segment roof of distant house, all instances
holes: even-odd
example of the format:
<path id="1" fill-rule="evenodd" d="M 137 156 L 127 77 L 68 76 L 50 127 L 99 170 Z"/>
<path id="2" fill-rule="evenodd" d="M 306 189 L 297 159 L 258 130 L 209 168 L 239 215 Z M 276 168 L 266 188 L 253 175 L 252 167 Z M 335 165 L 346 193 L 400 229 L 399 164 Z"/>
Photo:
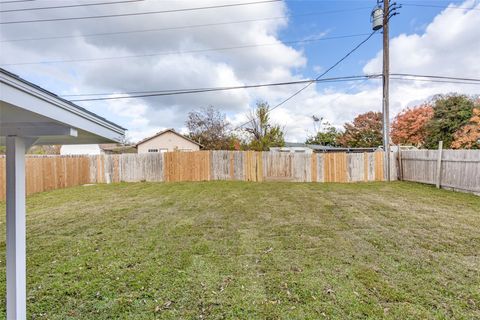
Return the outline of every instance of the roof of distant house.
<path id="1" fill-rule="evenodd" d="M 169 132 L 173 133 L 188 141 L 189 141 L 201 147 L 203 147 L 201 144 L 181 134 L 177 132 L 172 128 L 171 128 L 164 130 L 157 133 L 152 136 L 146 138 L 138 142 L 135 146 L 135 147 L 161 135 L 166 133 Z"/>
<path id="2" fill-rule="evenodd" d="M 311 149 L 315 152 L 347 152 L 351 153 L 358 152 L 371 152 L 377 150 L 379 149 L 374 147 L 368 148 L 362 148 L 340 147 L 336 147 L 328 146 L 313 144 L 309 144 L 293 142 L 285 142 L 285 148 L 307 148 Z"/>

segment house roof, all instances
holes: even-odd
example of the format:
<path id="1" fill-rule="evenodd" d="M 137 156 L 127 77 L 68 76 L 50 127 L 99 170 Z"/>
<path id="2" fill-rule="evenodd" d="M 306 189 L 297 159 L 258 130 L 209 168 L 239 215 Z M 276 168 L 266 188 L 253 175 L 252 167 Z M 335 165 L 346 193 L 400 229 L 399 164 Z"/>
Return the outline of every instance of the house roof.
<path id="1" fill-rule="evenodd" d="M 311 149 L 315 152 L 347 152 L 351 153 L 360 152 L 371 152 L 377 150 L 378 148 L 373 147 L 367 148 L 363 148 L 341 147 L 336 147 L 319 145 L 313 144 L 309 144 L 293 142 L 285 142 L 285 147 L 283 148 L 307 148 Z"/>
<path id="2" fill-rule="evenodd" d="M 152 136 L 146 138 L 138 142 L 135 146 L 136 147 L 138 147 L 138 145 L 142 144 L 150 140 L 166 133 L 169 132 L 173 133 L 182 138 L 197 145 L 201 147 L 203 147 L 201 144 L 189 138 L 188 138 L 181 134 L 177 132 L 172 128 L 170 128 L 165 130 L 164 130 L 157 133 Z"/>
<path id="3" fill-rule="evenodd" d="M 27 80 L 26 80 L 15 74 L 0 67 L 0 73 L 2 73 L 16 79 L 21 82 L 53 97 L 81 111 L 92 116 L 96 117 L 96 118 L 116 127 L 123 130 L 128 130 L 119 125 L 104 118 L 82 107 L 81 107 L 74 103 L 61 97 L 56 94 L 41 87 Z"/>
<path id="4" fill-rule="evenodd" d="M 35 137 L 35 144 L 80 144 L 114 142 L 120 141 L 124 135 L 126 129 L 59 96 L 0 67 L 0 144 L 5 143 L 5 135 L 18 135 L 26 137 Z"/>

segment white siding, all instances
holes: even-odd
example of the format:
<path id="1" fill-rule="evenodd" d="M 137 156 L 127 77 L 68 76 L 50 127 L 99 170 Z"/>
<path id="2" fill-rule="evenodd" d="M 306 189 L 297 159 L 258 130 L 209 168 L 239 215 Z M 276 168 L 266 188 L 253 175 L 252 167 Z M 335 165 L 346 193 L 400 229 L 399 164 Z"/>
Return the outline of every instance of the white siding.
<path id="1" fill-rule="evenodd" d="M 79 145 L 62 145 L 60 150 L 60 154 L 63 155 L 98 155 L 102 154 L 101 148 L 100 148 L 98 144 L 83 144 Z"/>
<path id="2" fill-rule="evenodd" d="M 158 150 L 158 152 L 175 151 L 200 151 L 200 146 L 182 137 L 177 134 L 170 131 L 167 131 L 160 135 L 139 144 L 137 148 L 139 154 L 144 153 L 149 153 L 149 150 Z"/>

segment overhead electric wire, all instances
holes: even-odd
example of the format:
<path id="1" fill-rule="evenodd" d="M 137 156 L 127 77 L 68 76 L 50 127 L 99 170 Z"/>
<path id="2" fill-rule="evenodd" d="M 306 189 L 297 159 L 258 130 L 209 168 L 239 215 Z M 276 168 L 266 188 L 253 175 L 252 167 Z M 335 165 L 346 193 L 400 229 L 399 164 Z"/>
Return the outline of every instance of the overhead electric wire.
<path id="1" fill-rule="evenodd" d="M 26 62 L 12 63 L 0 64 L 0 66 L 17 66 L 26 65 L 49 64 L 71 63 L 84 62 L 94 62 L 101 61 L 125 59 L 149 57 L 167 55 L 178 54 L 199 53 L 217 51 L 222 51 L 242 49 L 258 47 L 274 46 L 288 44 L 294 44 L 314 42 L 319 41 L 323 41 L 356 37 L 368 35 L 368 33 L 364 33 L 360 34 L 355 34 L 316 38 L 301 40 L 296 40 L 272 43 L 254 44 L 250 44 L 238 46 L 214 48 L 208 49 L 200 49 L 176 51 L 168 51 L 153 53 L 136 55 L 120 56 L 115 56 L 99 58 L 70 59 L 62 60 L 56 60 L 32 62 Z"/>
<path id="2" fill-rule="evenodd" d="M 103 2 L 89 3 L 82 4 L 64 5 L 56 6 L 44 7 L 40 7 L 24 8 L 14 9 L 0 10 L 0 13 L 18 12 L 43 10 L 56 9 L 71 8 L 78 7 L 99 6 L 104 5 L 121 4 L 128 3 L 146 1 L 144 0 L 122 0 L 120 1 Z"/>
<path id="3" fill-rule="evenodd" d="M 363 75 L 336 77 L 320 79 L 320 76 L 314 79 L 260 84 L 235 86 L 212 87 L 206 88 L 174 89 L 143 91 L 120 92 L 106 93 L 96 93 L 74 94 L 61 95 L 62 98 L 75 97 L 102 96 L 102 97 L 75 99 L 69 101 L 75 102 L 96 101 L 112 100 L 129 99 L 151 97 L 168 96 L 186 94 L 203 93 L 210 92 L 267 87 L 307 84 L 301 90 L 314 83 L 321 83 L 342 82 L 357 81 L 361 80 L 363 83 L 369 80 L 381 78 L 381 74 L 373 74 L 371 75 Z M 434 79 L 416 79 L 395 77 L 391 77 L 392 80 L 421 81 L 466 84 L 480 85 L 480 79 L 469 79 L 474 82 L 469 82 L 454 80 L 445 80 L 448 79 L 461 79 L 463 78 L 427 75 L 429 76 L 409 74 L 410 77 L 428 77 Z M 289 100 L 301 91 L 299 89 L 296 94 L 292 95 L 282 103 L 275 105 L 270 111 Z M 439 78 L 444 80 L 434 80 Z"/>
<path id="4" fill-rule="evenodd" d="M 439 83 L 459 84 L 476 85 L 480 85 L 480 82 L 470 82 L 462 81 L 448 80 L 444 80 L 424 79 L 420 79 L 404 78 L 394 77 L 390 77 L 391 80 L 410 81 L 428 82 Z"/>
<path id="5" fill-rule="evenodd" d="M 54 18 L 49 19 L 27 20 L 8 21 L 4 21 L 0 22 L 0 25 L 31 23 L 52 22 L 77 20 L 94 19 L 113 18 L 129 16 L 149 15 L 154 14 L 174 13 L 179 12 L 193 11 L 213 9 L 233 7 L 261 4 L 279 2 L 283 0 L 263 0 L 259 1 L 240 3 L 226 4 L 220 5 L 216 5 L 201 7 L 197 7 L 176 9 L 156 11 L 141 12 L 135 13 L 113 14 L 106 15 L 88 16 L 76 17 Z"/>
<path id="6" fill-rule="evenodd" d="M 152 90 L 148 91 L 111 92 L 107 93 L 95 93 L 69 94 L 61 95 L 62 98 L 75 97 L 106 96 L 97 100 L 105 100 L 102 98 L 108 98 L 108 100 L 116 99 L 146 97 L 142 95 L 154 96 L 191 93 L 198 93 L 214 91 L 222 91 L 240 89 L 258 88 L 262 87 L 279 86 L 292 85 L 308 83 L 313 81 L 319 83 L 354 81 L 362 80 L 361 84 L 369 80 L 381 78 L 381 74 L 372 74 L 368 75 L 361 75 L 337 77 L 320 79 L 313 79 L 283 82 L 250 85 L 197 88 L 177 89 Z M 428 75 L 421 75 L 409 74 L 409 78 L 407 78 L 396 76 L 391 77 L 392 80 L 417 81 L 466 84 L 480 85 L 480 79 L 475 79 Z M 80 100 L 71 100 L 74 101 L 92 101 L 89 99 L 82 99 Z M 418 77 L 427 77 L 430 79 L 414 79 Z M 457 79 L 464 79 L 469 80 L 469 82 L 460 80 Z M 113 98 L 112 95 L 118 95 Z"/>
<path id="7" fill-rule="evenodd" d="M 408 73 L 392 73 L 389 75 L 396 76 L 400 76 L 409 77 L 407 76 L 414 77 L 421 77 L 425 78 L 442 79 L 452 80 L 467 81 L 480 81 L 480 78 L 475 78 L 455 77 L 449 76 L 429 75 L 412 74 Z"/>
<path id="8" fill-rule="evenodd" d="M 12 39 L 0 40 L 0 42 L 11 42 L 32 41 L 43 40 L 58 39 L 77 38 L 98 37 L 112 35 L 129 34 L 138 33 L 155 32 L 177 30 L 216 26 L 233 24 L 237 24 L 253 22 L 275 20 L 298 17 L 311 16 L 335 13 L 341 13 L 369 9 L 371 7 L 359 7 L 355 8 L 339 10 L 322 11 L 291 15 L 272 17 L 231 21 L 215 23 L 211 23 L 191 25 L 159 28 L 124 31 L 97 33 L 75 35 L 53 36 L 29 38 Z"/>
<path id="9" fill-rule="evenodd" d="M 269 109 L 267 113 L 269 113 L 279 107 L 293 98 L 302 92 L 306 89 L 311 85 L 316 82 L 325 75 L 337 66 L 357 50 L 373 36 L 378 30 L 371 32 L 363 41 L 362 41 L 358 44 L 340 59 L 322 73 L 316 78 L 307 84 L 299 90 L 298 90 L 287 98 L 283 100 L 279 103 L 277 104 L 273 107 Z M 237 126 L 235 130 L 236 130 L 250 123 L 252 121 L 250 120 L 238 126 Z"/>
<path id="10" fill-rule="evenodd" d="M 13 0 L 11 1 L 2 1 L 1 0 L 0 5 L 3 4 L 11 4 L 25 2 L 32 2 L 37 0 Z"/>
<path id="11" fill-rule="evenodd" d="M 344 82 L 357 81 L 362 81 L 361 83 L 374 79 L 380 79 L 381 74 L 375 74 L 377 75 L 353 76 L 318 79 L 314 79 L 284 82 L 262 84 L 235 86 L 187 89 L 176 89 L 149 91 L 141 91 L 117 93 L 97 93 L 79 94 L 61 95 L 62 98 L 72 97 L 99 96 L 107 96 L 105 97 L 91 98 L 73 99 L 69 101 L 76 102 L 97 101 L 129 99 L 166 96 L 202 93 L 222 91 L 268 87 L 294 85 L 300 84 Z M 391 77 L 392 80 L 417 81 L 440 82 L 444 83 L 461 84 L 480 85 L 480 82 L 466 82 L 441 80 L 415 79 Z M 111 96 L 113 95 L 122 95 L 120 96 Z M 274 109 L 271 107 L 270 111 Z"/>
<path id="12" fill-rule="evenodd" d="M 437 5 L 421 4 L 416 4 L 402 3 L 402 6 L 419 7 L 435 8 L 450 9 L 469 10 L 480 10 L 480 8 L 472 7 L 469 8 L 465 7 L 456 7 L 448 5 L 448 6 Z"/>
<path id="13" fill-rule="evenodd" d="M 203 88 L 187 89 L 176 89 L 152 91 L 140 91 L 124 93 L 95 93 L 87 94 L 63 95 L 60 97 L 83 96 L 108 95 L 123 95 L 121 96 L 111 96 L 94 98 L 76 99 L 69 100 L 73 102 L 95 101 L 127 99 L 151 97 L 166 96 L 185 94 L 200 93 L 223 91 L 267 87 L 292 85 L 316 82 L 340 82 L 349 81 L 366 80 L 364 79 L 379 77 L 380 75 L 365 75 L 361 76 L 350 76 L 330 78 L 320 79 L 313 79 L 283 82 L 260 84 L 223 87 Z"/>

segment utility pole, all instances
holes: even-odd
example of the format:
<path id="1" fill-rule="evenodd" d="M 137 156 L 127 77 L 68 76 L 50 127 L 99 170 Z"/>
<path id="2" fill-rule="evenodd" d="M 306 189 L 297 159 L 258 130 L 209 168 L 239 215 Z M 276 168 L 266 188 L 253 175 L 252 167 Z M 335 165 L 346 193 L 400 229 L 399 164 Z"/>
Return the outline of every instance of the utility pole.
<path id="1" fill-rule="evenodd" d="M 391 6 L 389 0 L 377 0 L 377 5 L 373 10 L 371 15 L 372 21 L 372 30 L 377 31 L 383 28 L 383 89 L 382 104 L 383 126 L 383 147 L 385 155 L 384 162 L 385 181 L 391 181 L 391 177 L 390 170 L 391 166 L 390 161 L 390 134 L 389 111 L 389 20 L 394 16 L 400 14 L 396 11 L 402 7 L 395 2 Z M 383 3 L 383 9 L 381 8 L 380 3 Z"/>
<path id="2" fill-rule="evenodd" d="M 385 178 L 387 182 L 391 181 L 390 172 L 390 134 L 389 111 L 389 29 L 390 9 L 389 0 L 383 0 L 384 7 L 383 10 L 383 101 L 382 105 L 383 123 L 383 144 L 385 155 L 384 166 L 385 164 Z"/>

